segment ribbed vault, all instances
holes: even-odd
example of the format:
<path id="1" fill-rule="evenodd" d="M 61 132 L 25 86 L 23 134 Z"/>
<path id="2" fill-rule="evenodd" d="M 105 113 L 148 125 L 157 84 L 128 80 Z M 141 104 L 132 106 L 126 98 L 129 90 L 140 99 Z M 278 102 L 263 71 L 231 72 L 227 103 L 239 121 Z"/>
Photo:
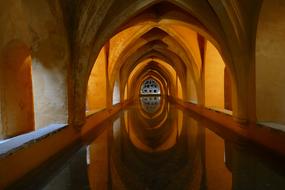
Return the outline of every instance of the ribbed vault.
<path id="1" fill-rule="evenodd" d="M 206 94 L 212 90 L 211 85 L 216 84 L 220 85 L 221 92 L 217 96 L 224 96 L 225 91 L 232 91 L 231 105 L 233 105 L 233 113 L 236 118 L 241 120 L 247 118 L 244 105 L 240 105 L 240 101 L 245 102 L 244 96 L 238 88 L 247 88 L 245 83 L 243 83 L 244 78 L 239 80 L 236 69 L 235 60 L 232 59 L 232 54 L 241 52 L 238 48 L 248 42 L 240 23 L 233 23 L 233 25 L 225 30 L 224 26 L 226 23 L 220 22 L 221 17 L 214 12 L 218 3 L 203 1 L 199 3 L 179 1 L 164 2 L 156 1 L 151 1 L 147 3 L 141 3 L 137 2 L 129 5 L 111 21 L 108 17 L 109 11 L 113 9 L 116 3 L 107 3 L 100 6 L 107 6 L 108 10 L 100 26 L 96 32 L 93 28 L 88 29 L 91 23 L 95 24 L 92 14 L 85 15 L 86 17 L 79 19 L 79 23 L 84 25 L 83 30 L 78 32 L 79 43 L 79 47 L 87 43 L 89 47 L 87 52 L 80 53 L 77 59 L 78 62 L 76 67 L 80 66 L 82 58 L 84 63 L 88 57 L 88 64 L 81 68 L 75 75 L 81 75 L 80 81 L 85 74 L 87 80 L 101 47 L 105 48 L 106 63 L 105 64 L 107 76 L 106 85 L 114 86 L 115 81 L 120 80 L 120 95 L 121 99 L 126 100 L 131 97 L 135 97 L 133 91 L 136 87 L 135 83 L 141 82 L 142 78 L 149 76 L 149 69 L 158 72 L 167 83 L 167 86 L 175 98 L 182 98 L 183 101 L 192 101 L 202 105 L 215 106 L 214 100 L 207 100 Z M 214 71 L 219 75 L 224 75 L 224 68 L 226 66 L 230 74 L 231 82 L 230 89 L 223 90 L 223 82 L 218 82 L 208 83 L 206 77 L 212 77 Z M 218 73 L 208 62 L 219 62 L 220 65 Z M 225 11 L 235 5 L 221 3 Z M 108 88 L 106 96 L 112 93 L 113 88 Z M 222 100 L 219 100 L 220 109 L 224 109 Z M 234 47 L 229 43 L 229 39 L 236 42 Z M 82 89 L 87 88 L 81 82 Z M 172 72 L 166 67 L 170 67 L 174 70 Z M 239 67 L 243 67 L 238 59 Z M 241 15 L 230 15 L 233 17 L 237 17 Z M 221 57 L 212 59 L 212 56 Z M 115 14 L 118 8 L 111 14 Z M 212 51 L 211 47 L 217 48 Z M 85 34 L 80 38 L 82 32 Z M 106 106 L 110 105 L 108 100 Z M 80 96 L 76 100 L 80 101 Z M 81 48 L 79 52 L 85 49 Z M 85 19 L 89 16 L 89 20 Z"/>

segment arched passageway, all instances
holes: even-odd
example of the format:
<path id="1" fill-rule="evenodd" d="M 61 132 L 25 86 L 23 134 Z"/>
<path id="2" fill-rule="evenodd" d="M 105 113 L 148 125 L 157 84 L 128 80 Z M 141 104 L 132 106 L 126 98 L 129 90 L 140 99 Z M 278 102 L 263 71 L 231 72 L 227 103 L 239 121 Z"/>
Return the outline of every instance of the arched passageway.
<path id="1" fill-rule="evenodd" d="M 154 173 L 148 170 L 143 182 L 138 179 L 142 177 L 135 168 L 140 166 L 155 167 L 162 155 L 169 155 L 179 167 L 170 170 L 179 177 L 183 173 L 193 175 L 189 168 L 196 166 L 193 170 L 200 174 L 197 178 L 186 179 L 179 184 L 171 179 L 170 175 L 164 176 L 173 187 L 181 187 L 187 183 L 188 188 L 204 184 L 211 172 L 205 168 L 205 163 L 214 168 L 214 164 L 205 158 L 209 155 L 215 157 L 209 148 L 212 140 L 230 157 L 239 149 L 232 147 L 228 136 L 223 140 L 211 139 L 212 135 L 203 128 L 203 122 L 186 116 L 186 112 L 193 112 L 213 121 L 232 132 L 277 151 L 282 152 L 283 133 L 273 135 L 260 125 L 284 130 L 284 77 L 282 73 L 284 58 L 282 52 L 285 47 L 283 41 L 284 25 L 283 21 L 284 3 L 277 0 L 225 1 L 201 0 L 167 0 L 130 1 L 88 0 L 81 1 L 71 0 L 27 0 L 29 1 L 0 2 L 0 52 L 0 143 L 13 142 L 24 135 L 33 136 L 28 142 L 23 141 L 13 148 L 15 158 L 2 161 L 0 152 L 0 167 L 5 173 L 11 165 L 20 170 L 0 183 L 0 189 L 9 185 L 34 169 L 60 151 L 80 141 L 88 141 L 90 134 L 97 136 L 101 132 L 102 122 L 107 121 L 108 130 L 98 143 L 104 150 L 97 150 L 93 145 L 87 151 L 102 153 L 109 162 L 101 164 L 110 173 L 102 176 L 117 179 L 113 185 L 119 188 L 133 187 L 139 183 L 144 189 L 158 187 L 156 183 L 164 181 L 151 176 L 163 174 L 162 170 Z M 32 154 L 36 154 L 47 148 L 41 157 L 32 159 L 29 165 L 21 165 L 17 162 L 22 155 L 24 159 Z M 235 167 L 229 157 L 226 167 L 222 171 L 224 176 L 231 181 L 228 171 Z M 125 172 L 132 174 L 130 180 L 119 177 Z M 122 159 L 116 154 L 111 159 L 106 155 L 115 153 L 126 156 Z M 118 112 L 120 116 L 113 125 L 112 119 Z M 193 156 L 189 150 L 194 147 L 198 147 Z M 19 153 L 20 148 L 26 144 L 28 148 Z M 158 155 L 155 159 L 149 159 L 154 153 Z M 244 177 L 237 174 L 237 178 L 242 181 Z M 90 168 L 101 168 L 91 164 Z M 194 125 L 189 129 L 184 125 Z M 91 156 L 92 163 L 97 159 Z M 123 163 L 131 162 L 129 167 Z M 172 165 L 164 161 L 165 166 Z"/>
<path id="2" fill-rule="evenodd" d="M 231 114 L 238 120 L 240 109 L 237 108 L 239 96 L 236 92 L 237 85 L 234 74 L 232 63 L 227 55 L 227 48 L 223 49 L 224 43 L 199 22 L 186 19 L 186 17 L 191 17 L 191 14 L 179 6 L 169 3 L 158 3 L 147 8 L 126 22 L 114 36 L 106 40 L 96 60 L 90 59 L 95 61 L 89 65 L 94 65 L 89 78 L 87 97 L 88 110 L 91 106 L 90 99 L 93 105 L 100 104 L 100 108 L 109 108 L 114 102 L 110 97 L 114 97 L 114 87 L 118 86 L 120 94 L 120 102 L 124 102 L 133 101 L 140 90 L 138 86 L 144 78 L 152 77 L 151 71 L 155 73 L 164 86 L 166 95 L 175 99 L 179 99 L 185 102 L 189 102 L 219 111 Z M 96 80 L 98 88 L 90 88 L 92 82 Z M 161 12 L 156 9 L 166 10 Z M 95 93 L 100 89 L 100 94 Z M 80 114 L 74 115 L 79 118 Z M 176 17 L 171 16 L 176 13 Z"/>

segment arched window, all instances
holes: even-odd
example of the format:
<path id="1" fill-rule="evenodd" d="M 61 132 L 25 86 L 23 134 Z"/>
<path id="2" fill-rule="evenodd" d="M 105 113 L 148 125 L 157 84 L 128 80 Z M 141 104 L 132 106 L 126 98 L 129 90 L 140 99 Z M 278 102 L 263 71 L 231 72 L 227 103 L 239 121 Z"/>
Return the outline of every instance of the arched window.
<path id="1" fill-rule="evenodd" d="M 160 95 L 160 87 L 154 79 L 149 79 L 145 80 L 142 84 L 140 94 L 143 95 Z"/>

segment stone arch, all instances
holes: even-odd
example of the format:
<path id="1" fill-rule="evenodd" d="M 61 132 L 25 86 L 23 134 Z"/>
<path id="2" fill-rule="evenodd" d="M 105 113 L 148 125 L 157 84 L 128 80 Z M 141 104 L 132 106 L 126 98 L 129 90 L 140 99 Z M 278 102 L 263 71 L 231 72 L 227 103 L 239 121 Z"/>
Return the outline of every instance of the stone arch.
<path id="1" fill-rule="evenodd" d="M 84 120 L 83 114 L 81 112 L 84 107 L 81 103 L 85 97 L 86 81 L 92 67 L 91 67 L 102 45 L 116 33 L 120 31 L 127 22 L 150 7 L 161 3 L 163 1 L 157 1 L 153 0 L 153 1 L 144 2 L 144 1 L 130 3 L 123 6 L 122 4 L 118 5 L 116 1 L 110 3 L 104 14 L 104 18 L 100 20 L 101 25 L 96 24 L 97 28 L 88 30 L 88 26 L 86 29 L 87 33 L 83 36 L 89 36 L 81 40 L 79 35 L 79 41 L 83 43 L 78 45 L 79 54 L 75 58 L 75 63 L 74 74 L 80 76 L 75 78 L 81 78 L 84 82 L 75 80 L 74 86 L 75 88 L 71 96 L 74 96 L 78 98 L 70 98 L 75 100 L 78 102 L 71 102 L 70 105 L 74 106 L 75 114 L 71 115 L 71 121 L 77 122 L 82 124 Z M 220 18 L 212 7 L 216 4 L 207 2 L 195 3 L 184 1 L 176 1 L 167 2 L 167 3 L 176 7 L 189 14 L 193 15 L 191 20 L 195 20 L 198 25 L 216 41 L 218 42 L 218 49 L 221 53 L 223 58 L 227 61 L 224 62 L 229 65 L 230 72 L 232 76 L 233 99 L 235 100 L 233 105 L 235 114 L 233 115 L 242 121 L 247 119 L 248 113 L 245 92 L 242 92 L 243 84 L 245 84 L 247 79 L 238 78 L 236 77 L 237 69 L 232 64 L 232 52 L 228 50 L 229 45 L 227 39 L 224 38 L 226 32 L 230 34 L 231 30 L 226 31 L 225 24 L 220 22 Z M 91 20 L 84 20 L 89 27 L 93 25 L 88 23 L 96 22 L 94 21 L 95 16 L 91 14 Z M 110 15 L 117 15 L 115 18 Z M 119 10 L 117 7 L 124 8 Z"/>
<path id="2" fill-rule="evenodd" d="M 140 90 L 142 86 L 143 82 L 149 79 L 150 79 L 154 80 L 157 84 L 159 88 L 160 92 L 160 93 L 156 95 L 160 95 L 164 96 L 167 95 L 167 86 L 169 85 L 168 81 L 163 77 L 165 77 L 163 73 L 149 69 L 144 69 L 144 74 L 139 75 L 139 79 L 138 77 L 139 82 L 137 86 L 138 90 Z"/>
<path id="3" fill-rule="evenodd" d="M 137 65 L 135 69 L 131 70 L 131 72 L 129 74 L 129 78 L 125 81 L 122 82 L 123 86 L 125 86 L 125 89 L 127 89 L 126 93 L 124 95 L 125 98 L 127 94 L 128 99 L 129 98 L 131 98 L 130 94 L 130 90 L 132 89 L 136 89 L 132 91 L 139 92 L 137 88 L 140 87 L 140 83 L 141 83 L 140 79 L 143 77 L 145 77 L 147 78 L 149 73 L 152 72 L 152 75 L 155 79 L 156 77 L 158 82 L 159 81 L 161 88 L 161 94 L 166 96 L 169 95 L 167 89 L 170 90 L 172 89 L 171 82 L 170 78 L 171 78 L 169 71 L 168 72 L 165 68 L 154 66 L 150 66 L 148 65 L 148 61 L 144 61 Z M 158 71 L 154 71 L 154 69 L 159 69 L 159 73 Z M 133 83 L 131 82 L 134 81 L 139 81 L 135 83 Z M 140 94 L 136 94 L 134 95 L 138 95 Z"/>
<path id="4" fill-rule="evenodd" d="M 164 74 L 160 73 L 162 72 L 152 70 L 152 69 L 146 67 L 146 68 L 143 69 L 142 72 L 138 73 L 137 78 L 138 83 L 131 83 L 131 88 L 132 88 L 136 91 L 135 98 L 136 98 L 142 95 L 140 92 L 142 84 L 145 80 L 152 79 L 157 83 L 160 89 L 161 92 L 162 93 L 157 95 L 165 95 L 167 87 L 168 85 L 169 87 L 169 80 L 166 80 Z"/>
<path id="5" fill-rule="evenodd" d="M 151 44 L 148 44 L 153 42 L 151 41 L 151 42 L 147 43 L 141 47 L 140 47 L 135 51 L 125 60 L 121 60 L 120 65 L 122 65 L 121 72 L 122 70 L 121 75 L 124 76 L 129 76 L 130 71 L 134 69 L 136 65 L 143 61 L 147 59 L 160 59 L 168 63 L 177 71 L 182 83 L 185 83 L 186 79 L 186 68 L 185 63 L 176 53 L 171 51 L 171 50 L 164 48 L 163 43 L 162 44 L 160 49 L 160 46 L 154 47 L 153 48 Z M 123 84 L 126 79 L 124 77 L 120 78 L 123 80 Z M 197 88 L 197 83 L 195 83 L 195 88 Z M 183 84 L 184 87 L 186 87 L 186 84 Z M 115 69 L 116 71 L 120 69 Z M 189 75 L 192 75 L 192 71 L 191 74 Z M 114 73 L 113 76 L 115 75 Z"/>
<path id="6" fill-rule="evenodd" d="M 129 90 L 128 90 L 130 93 L 130 89 L 134 89 L 137 92 L 139 92 L 140 82 L 142 81 L 141 79 L 148 76 L 148 72 L 152 72 L 153 74 L 153 76 L 155 76 L 158 78 L 160 78 L 160 81 L 163 82 L 163 90 L 165 95 L 169 95 L 169 94 L 166 90 L 168 89 L 171 93 L 171 94 L 175 94 L 175 82 L 176 76 L 174 72 L 173 74 L 174 69 L 172 68 L 167 68 L 160 64 L 160 63 L 153 65 L 149 65 L 148 62 L 142 62 L 137 66 L 138 70 L 134 71 L 134 70 L 131 72 L 129 81 L 140 81 L 137 83 L 132 82 L 128 87 Z M 129 93 L 128 97 L 131 97 Z"/>

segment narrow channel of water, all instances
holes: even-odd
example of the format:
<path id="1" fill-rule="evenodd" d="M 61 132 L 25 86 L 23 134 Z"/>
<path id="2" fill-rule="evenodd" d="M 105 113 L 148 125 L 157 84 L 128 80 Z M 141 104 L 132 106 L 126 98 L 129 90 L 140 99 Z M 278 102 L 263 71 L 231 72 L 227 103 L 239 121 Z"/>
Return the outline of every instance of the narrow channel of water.
<path id="1" fill-rule="evenodd" d="M 103 132 L 87 145 L 82 147 L 49 182 L 41 189 L 46 190 L 84 189 L 99 190 L 111 189 L 118 190 L 176 190 L 192 189 L 227 190 L 231 189 L 244 190 L 261 190 L 265 189 L 280 190 L 285 190 L 285 179 L 284 162 L 271 161 L 271 156 L 265 151 L 230 133 L 224 133 L 222 128 L 217 125 L 198 117 L 187 115 L 163 98 L 159 96 L 144 96 L 133 105 L 122 111 L 114 121 L 107 123 Z"/>

